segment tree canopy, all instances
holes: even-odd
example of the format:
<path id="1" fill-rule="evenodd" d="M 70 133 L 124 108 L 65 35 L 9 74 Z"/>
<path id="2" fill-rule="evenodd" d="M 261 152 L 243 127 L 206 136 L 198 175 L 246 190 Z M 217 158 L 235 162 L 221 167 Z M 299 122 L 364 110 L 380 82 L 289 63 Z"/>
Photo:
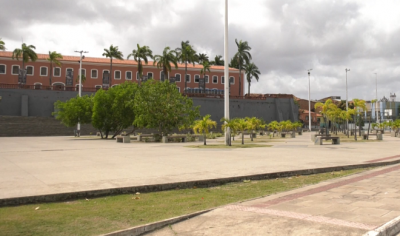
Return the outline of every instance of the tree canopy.
<path id="1" fill-rule="evenodd" d="M 66 101 L 67 102 L 57 101 L 55 104 L 55 111 L 53 114 L 57 120 L 60 120 L 62 124 L 68 127 L 72 127 L 76 126 L 79 122 L 82 124 L 90 124 L 92 121 L 93 99 L 93 95 L 91 96 L 86 95 L 81 97 L 77 96 L 76 98 L 72 98 Z"/>

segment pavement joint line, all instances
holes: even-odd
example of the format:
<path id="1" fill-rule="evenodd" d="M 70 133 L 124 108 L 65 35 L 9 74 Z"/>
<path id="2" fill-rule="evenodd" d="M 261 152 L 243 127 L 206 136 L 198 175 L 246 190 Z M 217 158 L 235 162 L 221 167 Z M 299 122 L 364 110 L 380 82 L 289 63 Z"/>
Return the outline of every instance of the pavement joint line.
<path id="1" fill-rule="evenodd" d="M 331 224 L 333 225 L 349 227 L 354 228 L 369 230 L 376 228 L 376 226 L 361 223 L 353 222 L 322 216 L 316 216 L 308 214 L 285 211 L 269 209 L 256 207 L 252 207 L 237 205 L 231 205 L 224 207 L 225 209 L 250 212 L 272 215 L 291 218 L 319 223 Z"/>
<path id="2" fill-rule="evenodd" d="M 318 187 L 310 189 L 297 193 L 290 194 L 279 198 L 270 200 L 263 203 L 261 203 L 253 205 L 253 207 L 267 207 L 296 199 L 325 191 L 335 188 L 343 186 L 348 184 L 357 182 L 362 180 L 371 178 L 380 175 L 388 173 L 396 170 L 400 170 L 400 165 L 397 165 L 397 166 L 386 168 L 382 170 L 377 171 L 348 179 Z"/>
<path id="3" fill-rule="evenodd" d="M 57 202 L 68 201 L 76 199 L 91 198 L 114 195 L 121 194 L 129 194 L 137 192 L 152 192 L 170 190 L 178 188 L 192 188 L 193 186 L 200 187 L 211 187 L 233 182 L 240 182 L 244 180 L 260 180 L 273 179 L 301 175 L 305 175 L 325 173 L 336 171 L 361 168 L 376 167 L 399 164 L 400 163 L 400 159 L 386 162 L 364 163 L 349 165 L 325 167 L 318 168 L 297 170 L 276 172 L 239 176 L 226 177 L 222 178 L 208 179 L 178 182 L 158 184 L 133 186 L 114 188 L 90 190 L 37 195 L 18 197 L 4 198 L 0 199 L 0 207 L 10 206 L 51 202 Z"/>
<path id="4" fill-rule="evenodd" d="M 367 163 L 372 163 L 386 160 L 390 159 L 399 158 L 400 156 L 400 155 L 396 155 L 394 156 L 388 157 L 372 160 L 364 162 Z"/>

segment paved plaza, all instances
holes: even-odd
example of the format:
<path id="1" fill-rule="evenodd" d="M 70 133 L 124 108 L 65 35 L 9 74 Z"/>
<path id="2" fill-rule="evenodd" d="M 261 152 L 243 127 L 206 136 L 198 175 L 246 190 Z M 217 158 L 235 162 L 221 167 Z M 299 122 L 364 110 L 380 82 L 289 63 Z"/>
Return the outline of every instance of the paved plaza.
<path id="1" fill-rule="evenodd" d="M 331 145 L 315 146 L 311 141 L 309 132 L 294 139 L 287 138 L 279 142 L 271 142 L 273 147 L 236 149 L 200 149 L 184 147 L 194 143 L 144 143 L 132 142 L 127 144 L 117 143 L 113 140 L 101 140 L 96 137 L 89 138 L 85 137 L 78 138 L 72 137 L 22 137 L 0 138 L 0 199 L 18 197 L 57 193 L 135 186 L 217 178 L 313 168 L 365 163 L 371 161 L 387 157 L 391 160 L 400 159 L 400 152 L 399 139 L 384 135 L 385 142 L 377 142 L 343 143 L 339 145 Z M 208 143 L 222 143 L 222 137 L 218 140 L 209 140 Z"/>

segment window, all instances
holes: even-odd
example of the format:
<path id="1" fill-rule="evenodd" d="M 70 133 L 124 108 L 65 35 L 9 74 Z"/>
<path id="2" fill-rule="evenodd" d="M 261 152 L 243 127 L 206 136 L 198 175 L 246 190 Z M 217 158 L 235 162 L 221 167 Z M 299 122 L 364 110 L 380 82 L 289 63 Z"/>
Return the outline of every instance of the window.
<path id="1" fill-rule="evenodd" d="M 66 71 L 69 72 L 67 71 L 72 71 L 73 73 L 73 69 L 71 68 L 67 68 Z"/>
<path id="2" fill-rule="evenodd" d="M 188 73 L 186 76 L 186 82 L 190 82 L 191 80 L 190 75 Z"/>
<path id="3" fill-rule="evenodd" d="M 61 75 L 61 68 L 57 67 L 56 66 L 53 70 L 53 76 L 58 77 L 62 76 Z"/>
<path id="4" fill-rule="evenodd" d="M 212 78 L 212 82 L 213 84 L 217 84 L 218 82 L 218 76 L 213 76 Z"/>
<path id="5" fill-rule="evenodd" d="M 160 73 L 160 80 L 163 81 L 164 81 L 164 74 L 162 70 Z"/>
<path id="6" fill-rule="evenodd" d="M 195 75 L 194 80 L 195 83 L 199 83 L 200 76 L 199 75 Z"/>
<path id="7" fill-rule="evenodd" d="M 34 89 L 41 89 L 42 85 L 42 83 L 37 82 L 35 83 L 34 84 Z M 47 67 L 46 68 L 47 70 Z"/>
<path id="8" fill-rule="evenodd" d="M 148 79 L 153 78 L 153 73 L 149 72 L 147 73 Z"/>
<path id="9" fill-rule="evenodd" d="M 95 90 L 97 91 L 103 87 L 100 85 L 95 85 Z"/>
<path id="10" fill-rule="evenodd" d="M 6 74 L 6 66 L 4 65 L 0 65 L 0 74 Z"/>
<path id="11" fill-rule="evenodd" d="M 234 77 L 230 77 L 230 84 L 235 84 L 235 78 Z"/>
<path id="12" fill-rule="evenodd" d="M 175 79 L 176 82 L 181 82 L 181 74 L 175 74 L 176 81 Z"/>
<path id="13" fill-rule="evenodd" d="M 91 72 L 91 78 L 98 78 L 98 70 L 94 69 L 92 69 Z"/>
<path id="14" fill-rule="evenodd" d="M 139 78 L 139 72 L 136 72 L 136 79 L 138 82 Z"/>
<path id="15" fill-rule="evenodd" d="M 83 69 L 81 69 L 81 74 L 86 77 L 86 69 L 81 68 Z"/>
<path id="16" fill-rule="evenodd" d="M 132 72 L 130 71 L 126 71 L 125 78 L 127 80 L 132 80 Z"/>
<path id="17" fill-rule="evenodd" d="M 18 65 L 13 65 L 12 68 L 12 74 L 14 75 L 18 75 L 19 74 L 19 70 L 20 66 Z"/>
<path id="18" fill-rule="evenodd" d="M 222 76 L 221 79 L 221 84 L 224 84 L 224 76 Z"/>
<path id="19" fill-rule="evenodd" d="M 114 79 L 117 80 L 121 79 L 121 71 L 118 70 L 114 72 Z"/>
<path id="20" fill-rule="evenodd" d="M 209 83 L 209 76 L 207 75 L 206 74 L 205 79 L 206 83 Z"/>
<path id="21" fill-rule="evenodd" d="M 34 73 L 34 67 L 32 66 L 28 66 L 26 67 L 27 69 L 27 75 L 33 75 Z"/>
<path id="22" fill-rule="evenodd" d="M 40 76 L 47 76 L 48 74 L 48 68 L 46 67 L 40 67 Z"/>
<path id="23" fill-rule="evenodd" d="M 76 87 L 76 91 L 79 91 L 79 84 L 76 84 L 75 87 Z M 81 87 L 83 91 L 83 84 Z"/>
<path id="24" fill-rule="evenodd" d="M 180 87 L 177 87 L 177 89 L 180 93 Z"/>

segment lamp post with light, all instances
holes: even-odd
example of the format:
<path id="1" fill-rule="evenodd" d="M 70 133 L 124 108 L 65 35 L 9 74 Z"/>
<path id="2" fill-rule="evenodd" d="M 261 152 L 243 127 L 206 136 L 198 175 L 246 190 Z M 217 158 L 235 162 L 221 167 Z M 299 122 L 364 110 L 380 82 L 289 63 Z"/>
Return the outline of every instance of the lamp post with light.
<path id="1" fill-rule="evenodd" d="M 309 130 L 311 133 L 311 109 L 310 94 L 310 71 L 313 69 L 309 69 L 308 71 L 309 87 L 308 92 L 309 108 Z"/>
<path id="2" fill-rule="evenodd" d="M 351 70 L 346 68 L 345 70 L 346 74 L 346 110 L 348 113 L 348 93 L 347 78 L 347 72 Z M 349 136 L 349 123 L 347 117 L 346 118 L 346 124 L 347 122 L 346 128 L 347 128 L 346 130 L 348 138 Z"/>
<path id="3" fill-rule="evenodd" d="M 378 106 L 379 104 L 377 92 L 377 73 L 373 73 L 376 75 L 376 98 L 377 104 Z M 376 122 L 379 123 L 380 123 L 379 120 L 379 114 L 377 108 L 377 106 L 376 107 L 376 115 L 377 113 Z"/>
<path id="4" fill-rule="evenodd" d="M 82 54 L 84 53 L 88 53 L 88 51 L 84 51 L 82 50 L 80 51 L 76 51 L 74 52 L 80 53 L 80 59 L 79 64 L 80 62 L 79 77 L 79 97 L 81 97 L 82 89 L 82 59 L 83 59 L 86 57 Z M 77 135 L 79 138 L 80 134 L 80 122 L 78 122 L 77 127 Z"/>
<path id="5" fill-rule="evenodd" d="M 225 4 L 224 35 L 224 56 L 225 60 L 224 65 L 224 79 L 225 77 L 224 86 L 224 116 L 226 120 L 229 120 L 230 116 L 229 111 L 229 87 L 230 83 L 229 76 L 229 72 L 228 51 L 228 0 L 225 0 Z M 230 129 L 226 127 L 225 134 L 225 144 L 229 146 L 230 140 Z"/>

